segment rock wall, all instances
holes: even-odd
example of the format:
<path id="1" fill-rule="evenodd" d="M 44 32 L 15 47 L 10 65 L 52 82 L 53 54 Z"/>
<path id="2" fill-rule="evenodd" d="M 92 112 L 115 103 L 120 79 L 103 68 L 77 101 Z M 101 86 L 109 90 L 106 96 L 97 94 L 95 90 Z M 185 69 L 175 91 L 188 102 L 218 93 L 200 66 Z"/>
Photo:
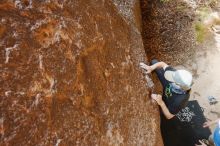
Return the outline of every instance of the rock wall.
<path id="1" fill-rule="evenodd" d="M 149 93 L 138 65 L 140 61 L 146 60 L 140 30 L 140 17 L 137 12 L 139 4 L 138 0 L 120 1 L 98 0 L 91 1 L 89 0 L 80 1 L 60 0 L 49 1 L 51 0 L 39 1 L 25 0 L 1 0 L 0 5 L 0 84 L 0 103 L 1 107 L 0 124 L 0 134 L 1 136 L 0 145 L 57 145 L 127 145 L 137 145 L 158 146 L 163 145 L 159 129 L 160 125 L 159 115 L 157 105 L 153 105 L 149 97 Z"/>
<path id="2" fill-rule="evenodd" d="M 155 1 L 149 0 L 142 0 L 141 3 L 142 14 L 143 26 L 143 34 L 142 32 L 146 52 L 149 59 L 154 59 L 156 58 L 164 61 L 171 65 L 175 65 L 184 64 L 185 62 L 193 57 L 195 50 L 195 34 L 194 23 L 195 15 L 194 10 L 197 4 L 195 1 L 181 0 L 177 0 L 175 1 L 171 0 L 165 1 L 159 0 Z"/>

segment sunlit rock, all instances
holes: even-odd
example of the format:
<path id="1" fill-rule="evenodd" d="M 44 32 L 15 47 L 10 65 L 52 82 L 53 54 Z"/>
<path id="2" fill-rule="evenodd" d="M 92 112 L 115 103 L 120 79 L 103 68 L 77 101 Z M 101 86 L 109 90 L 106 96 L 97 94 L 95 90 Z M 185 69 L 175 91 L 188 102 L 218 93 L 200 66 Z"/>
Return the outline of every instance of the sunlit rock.
<path id="1" fill-rule="evenodd" d="M 136 10 L 139 3 L 135 0 L 123 1 L 95 0 L 96 1 L 82 0 L 76 1 L 64 0 L 46 1 L 23 0 L 2 0 L 0 3 L 0 70 L 0 81 L 1 85 L 0 92 L 1 113 L 0 122 L 0 130 L 1 138 L 0 145 L 19 145 L 23 146 L 32 145 L 92 145 L 126 145 L 137 145 L 158 146 L 162 144 L 159 127 L 160 127 L 159 115 L 157 106 L 152 104 L 148 94 L 148 89 L 145 84 L 143 76 L 138 66 L 140 61 L 145 61 L 146 58 L 140 33 L 140 21 L 137 16 L 141 14 Z"/>

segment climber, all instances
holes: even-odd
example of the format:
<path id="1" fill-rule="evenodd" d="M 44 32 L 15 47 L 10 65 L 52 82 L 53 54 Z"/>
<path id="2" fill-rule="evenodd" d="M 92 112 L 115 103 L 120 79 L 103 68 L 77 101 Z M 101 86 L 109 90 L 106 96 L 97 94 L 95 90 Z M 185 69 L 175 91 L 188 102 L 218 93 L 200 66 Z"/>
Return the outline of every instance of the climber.
<path id="1" fill-rule="evenodd" d="M 210 136 L 208 141 L 208 145 L 213 146 L 220 146 L 220 119 L 215 120 L 210 122 L 205 122 L 203 125 L 204 128 L 208 127 L 216 123 L 217 123 L 217 125 L 215 129 L 213 134 L 211 135 Z M 194 146 L 207 146 L 203 141 L 199 140 L 200 145 L 195 144 L 197 145 Z"/>
<path id="2" fill-rule="evenodd" d="M 163 87 L 163 94 L 162 98 L 165 104 L 161 103 L 163 102 L 157 103 L 161 106 L 162 110 L 166 105 L 167 110 L 165 110 L 165 113 L 170 112 L 169 113 L 167 117 L 166 113 L 165 116 L 166 118 L 170 119 L 171 118 L 183 108 L 187 103 L 190 96 L 190 92 L 192 84 L 192 74 L 189 72 L 185 70 L 177 70 L 163 62 L 159 62 L 156 60 L 152 60 L 151 65 L 149 66 L 143 63 L 140 63 L 140 67 L 146 71 L 146 73 L 150 73 L 155 70 L 156 73 Z M 153 94 L 151 97 L 157 101 L 158 95 Z"/>

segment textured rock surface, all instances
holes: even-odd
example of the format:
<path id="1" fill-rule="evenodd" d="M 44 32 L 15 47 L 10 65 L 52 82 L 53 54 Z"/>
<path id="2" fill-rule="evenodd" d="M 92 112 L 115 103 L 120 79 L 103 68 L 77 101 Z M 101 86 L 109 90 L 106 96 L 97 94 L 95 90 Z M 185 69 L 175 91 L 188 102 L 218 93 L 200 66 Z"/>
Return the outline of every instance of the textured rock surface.
<path id="1" fill-rule="evenodd" d="M 195 1 L 182 0 L 178 0 L 174 1 L 172 0 L 165 2 L 159 1 L 145 0 L 141 2 L 143 26 L 143 37 L 145 49 L 147 53 L 149 59 L 157 58 L 162 60 L 170 64 L 175 65 L 184 63 L 193 57 L 195 50 L 195 36 L 194 27 L 193 23 L 195 15 L 193 10 L 196 5 Z"/>
<path id="2" fill-rule="evenodd" d="M 81 1 L 58 0 L 52 1 L 48 0 L 44 1 L 20 0 L 0 0 L 0 68 L 0 107 L 1 105 L 0 130 L 1 138 L 0 145 L 104 145 L 140 145 L 155 146 L 163 145 L 161 139 L 159 127 L 159 116 L 157 106 L 153 105 L 149 98 L 149 94 L 141 73 L 138 67 L 139 62 L 145 59 L 144 51 L 140 31 L 140 23 L 138 21 L 138 12 L 132 10 L 137 10 L 138 2 L 134 0 L 124 1 L 97 0 L 91 1 L 87 0 Z"/>

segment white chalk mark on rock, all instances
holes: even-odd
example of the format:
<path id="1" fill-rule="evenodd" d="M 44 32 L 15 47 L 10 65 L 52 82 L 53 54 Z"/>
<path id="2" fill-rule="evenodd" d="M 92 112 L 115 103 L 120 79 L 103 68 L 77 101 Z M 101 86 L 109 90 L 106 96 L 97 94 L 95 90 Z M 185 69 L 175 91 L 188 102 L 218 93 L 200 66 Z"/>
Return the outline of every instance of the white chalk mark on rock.
<path id="1" fill-rule="evenodd" d="M 82 41 L 80 40 L 79 40 L 74 44 L 80 49 L 84 48 L 83 47 Z"/>
<path id="2" fill-rule="evenodd" d="M 9 96 L 11 92 L 12 94 L 12 91 L 6 91 L 5 94 L 5 96 Z"/>
<path id="3" fill-rule="evenodd" d="M 114 62 L 113 64 L 112 62 L 110 63 L 113 69 L 115 68 Z"/>
<path id="4" fill-rule="evenodd" d="M 38 93 L 35 97 L 34 105 L 36 106 L 40 103 L 39 102 L 41 95 Z"/>
<path id="5" fill-rule="evenodd" d="M 48 19 L 44 19 L 36 21 L 35 25 L 34 25 L 29 29 L 32 31 L 33 31 L 39 28 L 44 24 L 48 23 Z"/>
<path id="6" fill-rule="evenodd" d="M 23 7 L 20 0 L 15 0 L 14 5 L 15 3 L 15 7 L 19 8 L 17 9 L 22 9 Z"/>
<path id="7" fill-rule="evenodd" d="M 29 6 L 26 8 L 31 8 L 29 9 L 33 8 L 32 3 L 33 3 L 32 0 L 29 0 Z"/>
<path id="8" fill-rule="evenodd" d="M 55 87 L 57 82 L 58 81 L 52 78 L 50 81 L 50 91 L 52 94 L 56 92 L 56 87 Z"/>
<path id="9" fill-rule="evenodd" d="M 41 55 L 39 55 L 39 68 L 42 69 L 43 69 L 43 56 Z"/>
<path id="10" fill-rule="evenodd" d="M 9 58 L 9 56 L 11 51 L 12 51 L 18 47 L 18 44 L 15 44 L 13 47 L 5 48 L 5 54 L 6 58 L 5 63 L 7 64 L 9 61 L 10 56 Z"/>
<path id="11" fill-rule="evenodd" d="M 20 91 L 18 92 L 14 93 L 17 95 L 25 95 L 25 92 Z"/>
<path id="12" fill-rule="evenodd" d="M 62 140 L 63 139 L 57 139 L 57 141 L 55 145 L 55 146 L 59 146 L 59 145 Z"/>

